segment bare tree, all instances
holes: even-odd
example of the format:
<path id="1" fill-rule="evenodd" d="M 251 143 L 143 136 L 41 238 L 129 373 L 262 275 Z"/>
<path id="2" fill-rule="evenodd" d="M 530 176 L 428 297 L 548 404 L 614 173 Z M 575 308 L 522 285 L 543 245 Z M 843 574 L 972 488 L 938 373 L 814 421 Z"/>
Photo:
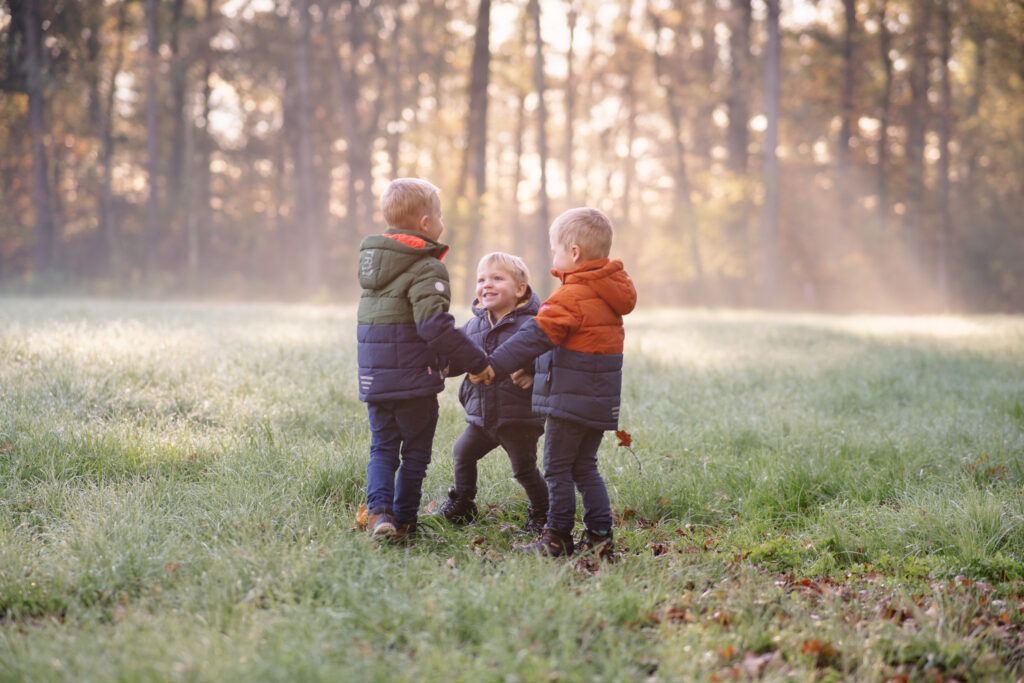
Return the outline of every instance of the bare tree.
<path id="1" fill-rule="evenodd" d="M 298 214 L 305 247 L 305 262 L 308 288 L 311 293 L 320 290 L 322 279 L 321 244 L 315 194 L 311 131 L 310 59 L 311 22 L 309 10 L 310 0 L 298 0 L 297 4 L 299 31 L 295 54 L 296 67 L 298 119 L 296 159 L 296 184 L 298 192 Z"/>
<path id="2" fill-rule="evenodd" d="M 950 71 L 950 59 L 952 36 L 952 20 L 950 4 L 951 0 L 939 0 L 940 50 L 940 95 L 938 199 L 939 203 L 939 223 L 936 238 L 936 273 L 941 307 L 948 310 L 950 302 L 949 261 L 948 247 L 952 228 L 951 223 L 950 198 L 950 150 L 952 101 Z"/>
<path id="3" fill-rule="evenodd" d="M 892 100 L 894 67 L 891 52 L 892 47 L 891 33 L 888 26 L 888 0 L 880 0 L 877 17 L 879 28 L 879 49 L 883 72 L 882 92 L 879 97 L 879 135 L 877 146 L 876 170 L 878 203 L 877 208 L 877 218 L 879 231 L 883 240 L 888 240 L 888 217 L 890 209 L 889 146 L 889 130 Z"/>
<path id="4" fill-rule="evenodd" d="M 51 268 L 54 256 L 56 229 L 51 208 L 51 189 L 48 168 L 48 140 L 50 136 L 45 116 L 46 98 L 46 72 L 44 68 L 44 60 L 42 18 L 39 14 L 39 3 L 34 0 L 30 0 L 23 5 L 19 2 L 11 2 L 12 19 L 20 15 L 25 47 L 24 64 L 25 87 L 28 94 L 29 105 L 28 118 L 32 152 L 33 184 L 34 230 L 33 262 L 36 273 L 44 273 Z"/>
<path id="5" fill-rule="evenodd" d="M 576 0 L 570 0 L 567 18 L 569 33 L 567 53 L 566 57 L 567 65 L 567 71 L 565 85 L 565 143 L 564 156 L 566 191 L 566 201 L 569 207 L 575 206 L 574 189 L 574 143 L 573 126 L 575 115 L 575 107 L 576 87 L 574 69 L 575 34 L 578 16 L 578 9 Z"/>
<path id="6" fill-rule="evenodd" d="M 691 263 L 694 270 L 697 297 L 702 299 L 704 287 L 704 274 L 700 249 L 699 226 L 691 195 L 691 190 L 686 161 L 686 151 L 683 139 L 683 122 L 684 118 L 680 102 L 683 98 L 679 92 L 682 78 L 675 73 L 668 73 L 657 44 L 652 51 L 657 81 L 662 84 L 665 92 L 664 97 L 672 130 L 673 166 L 674 174 L 673 215 L 688 239 Z M 680 52 L 685 36 L 679 25 L 674 31 L 677 62 L 682 62 Z M 662 28 L 662 21 L 655 11 L 649 10 L 655 35 L 660 35 Z"/>
<path id="7" fill-rule="evenodd" d="M 766 0 L 767 10 L 766 26 L 768 38 L 764 55 L 764 107 L 766 119 L 763 154 L 762 173 L 765 193 L 761 219 L 763 299 L 765 304 L 770 306 L 778 303 L 780 270 L 778 239 L 779 175 L 777 151 L 780 90 L 781 54 L 779 18 L 780 14 L 780 0 Z"/>
<path id="8" fill-rule="evenodd" d="M 751 0 L 733 0 L 729 23 L 730 31 L 729 47 L 730 63 L 730 74 L 727 107 L 728 111 L 727 148 L 730 169 L 739 172 L 745 172 L 748 162 L 748 127 L 749 111 L 747 97 L 752 79 L 750 72 L 750 57 L 752 10 Z"/>
<path id="9" fill-rule="evenodd" d="M 538 192 L 538 205 L 537 218 L 538 240 L 537 247 L 542 258 L 548 249 L 549 201 L 547 187 L 547 159 L 548 155 L 546 129 L 545 83 L 543 49 L 543 40 L 541 30 L 541 10 L 539 0 L 530 0 L 528 6 L 533 25 L 535 44 L 534 67 L 534 84 L 537 97 L 537 145 L 540 164 L 540 186 Z"/>
<path id="10" fill-rule="evenodd" d="M 159 228 L 159 145 L 157 85 L 160 58 L 159 54 L 157 12 L 157 0 L 146 0 L 145 7 L 148 64 L 147 75 L 147 146 L 149 194 L 144 242 L 144 253 L 145 275 L 148 281 L 153 276 L 156 266 L 156 244 Z"/>
<path id="11" fill-rule="evenodd" d="M 840 202 L 839 211 L 840 226 L 845 230 L 849 228 L 850 209 L 853 193 L 851 185 L 852 156 L 851 143 L 854 125 L 854 97 L 856 68 L 854 47 L 857 22 L 856 9 L 856 0 L 843 0 L 844 14 L 844 32 L 842 46 L 842 56 L 843 70 L 841 82 L 840 107 L 840 128 L 838 146 L 838 189 Z"/>
<path id="12" fill-rule="evenodd" d="M 471 200 L 466 254 L 471 263 L 477 256 L 482 220 L 483 202 L 486 191 L 486 167 L 488 88 L 490 80 L 490 22 L 491 0 L 480 0 L 478 9 L 469 88 L 469 104 L 467 124 L 467 141 L 464 150 L 457 188 L 457 196 L 466 197 L 466 182 L 472 166 L 473 192 Z M 468 267 L 466 277 L 467 292 L 474 291 L 475 269 Z"/>

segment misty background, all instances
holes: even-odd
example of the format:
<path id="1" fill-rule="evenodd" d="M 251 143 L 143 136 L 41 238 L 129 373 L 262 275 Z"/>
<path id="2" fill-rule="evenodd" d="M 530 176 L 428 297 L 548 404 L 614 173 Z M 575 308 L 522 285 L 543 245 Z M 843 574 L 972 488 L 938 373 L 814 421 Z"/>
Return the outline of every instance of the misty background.
<path id="1" fill-rule="evenodd" d="M 758 306 L 835 311 L 1024 311 L 1024 0 L 482 0 L 462 3 L 449 0 L 0 0 L 0 291 L 347 302 L 358 296 L 354 256 L 363 235 L 382 231 L 378 195 L 393 176 L 422 176 L 442 189 L 455 303 L 469 304 L 477 258 L 502 249 L 524 255 L 540 291 L 550 289 L 547 226 L 565 208 L 592 204 L 608 213 L 617 229 L 613 256 L 624 259 L 645 305 Z"/>

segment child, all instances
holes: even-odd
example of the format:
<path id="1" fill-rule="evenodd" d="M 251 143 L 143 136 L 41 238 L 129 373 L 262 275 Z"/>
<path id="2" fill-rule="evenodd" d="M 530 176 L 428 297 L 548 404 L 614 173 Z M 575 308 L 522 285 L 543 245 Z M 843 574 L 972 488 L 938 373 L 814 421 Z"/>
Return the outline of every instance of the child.
<path id="1" fill-rule="evenodd" d="M 460 389 L 459 398 L 466 411 L 467 427 L 453 446 L 455 482 L 439 512 L 447 519 L 459 524 L 471 521 L 476 515 L 477 462 L 498 446 L 503 447 L 511 461 L 513 474 L 524 489 L 530 502 L 526 529 L 537 532 L 542 531 L 548 508 L 548 491 L 537 466 L 537 443 L 543 431 L 544 418 L 531 410 L 532 367 L 529 373 L 524 373 L 522 380 L 515 381 L 510 376 L 490 385 L 472 383 L 467 377 Z M 482 257 L 477 269 L 476 299 L 473 305 L 474 318 L 462 327 L 468 338 L 481 346 L 485 352 L 493 351 L 538 312 L 539 300 L 529 286 L 529 271 L 521 259 L 509 254 L 497 252 Z M 450 375 L 460 374 L 462 370 L 453 366 Z"/>
<path id="2" fill-rule="evenodd" d="M 457 329 L 449 312 L 450 290 L 447 269 L 440 261 L 449 248 L 436 241 L 444 230 L 438 188 L 420 179 L 402 178 L 388 184 L 380 202 L 387 229 L 384 234 L 365 237 L 359 249 L 359 280 L 363 290 L 358 309 L 357 327 L 360 400 L 366 401 L 371 431 L 370 459 L 367 468 L 367 526 L 374 536 L 402 538 L 415 529 L 423 479 L 431 458 L 432 444 L 438 417 L 438 393 L 444 389 L 441 356 L 477 372 L 487 367 L 484 352 Z"/>
<path id="3" fill-rule="evenodd" d="M 523 549 L 551 556 L 570 554 L 575 550 L 571 534 L 575 513 L 575 488 L 580 491 L 585 511 L 583 532 L 578 548 L 611 557 L 612 519 L 608 493 L 597 466 L 597 454 L 604 430 L 616 430 L 620 400 L 624 333 L 622 317 L 634 309 L 637 293 L 620 260 L 608 260 L 613 232 L 609 218 L 594 208 L 575 208 L 560 215 L 550 227 L 553 273 L 563 283 L 540 307 L 537 316 L 491 354 L 489 368 L 470 380 L 487 382 L 503 377 L 539 355 L 533 387 L 533 407 L 547 416 L 543 462 L 550 500 L 545 528 L 537 540 Z"/>

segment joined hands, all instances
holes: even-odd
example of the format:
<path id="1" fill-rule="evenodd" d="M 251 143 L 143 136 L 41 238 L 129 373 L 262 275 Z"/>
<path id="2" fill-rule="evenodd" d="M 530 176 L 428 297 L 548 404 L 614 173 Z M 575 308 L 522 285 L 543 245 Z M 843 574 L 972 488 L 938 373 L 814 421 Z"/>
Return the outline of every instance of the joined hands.
<path id="1" fill-rule="evenodd" d="M 489 385 L 496 375 L 492 367 L 489 364 L 485 369 L 478 374 L 469 373 L 469 378 L 472 383 L 477 384 L 482 382 L 486 385 Z"/>

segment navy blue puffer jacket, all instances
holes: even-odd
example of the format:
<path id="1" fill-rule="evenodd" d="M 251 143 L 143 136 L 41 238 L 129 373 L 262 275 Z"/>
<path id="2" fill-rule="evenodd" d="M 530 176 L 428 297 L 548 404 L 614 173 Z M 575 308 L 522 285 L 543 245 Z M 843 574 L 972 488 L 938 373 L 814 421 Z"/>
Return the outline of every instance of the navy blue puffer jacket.
<path id="1" fill-rule="evenodd" d="M 543 426 L 544 416 L 533 412 L 531 405 L 531 390 L 524 390 L 514 384 L 510 377 L 506 377 L 489 385 L 472 383 L 467 376 L 460 387 L 459 398 L 466 411 L 466 421 L 485 429 L 493 429 L 513 423 Z M 460 329 L 487 353 L 494 351 L 537 313 L 540 302 L 537 296 L 529 288 L 524 302 L 492 326 L 488 311 L 473 304 L 474 317 Z M 464 370 L 452 364 L 451 374 L 459 374 Z M 533 374 L 533 366 L 531 362 L 526 372 Z"/>

